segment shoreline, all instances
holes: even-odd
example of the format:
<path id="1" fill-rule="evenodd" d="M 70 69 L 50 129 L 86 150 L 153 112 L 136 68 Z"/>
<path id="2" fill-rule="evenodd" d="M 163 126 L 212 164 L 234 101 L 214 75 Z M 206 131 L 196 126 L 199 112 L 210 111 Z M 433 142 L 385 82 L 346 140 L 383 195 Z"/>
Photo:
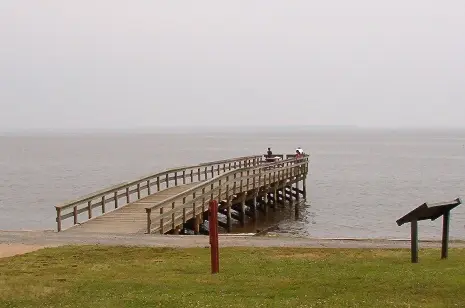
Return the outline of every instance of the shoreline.
<path id="1" fill-rule="evenodd" d="M 90 240 L 94 240 L 97 238 L 120 237 L 125 238 L 129 237 L 137 239 L 143 237 L 152 237 L 161 238 L 160 234 L 138 234 L 116 233 L 96 233 L 90 232 L 74 233 L 66 233 L 65 230 L 61 232 L 57 232 L 51 229 L 39 230 L 0 230 L 0 244 L 4 237 L 21 239 L 25 234 L 29 235 L 28 238 L 34 237 L 35 238 L 68 238 L 70 237 L 79 238 L 85 235 L 90 235 Z M 301 235 L 297 235 L 286 233 L 279 233 L 269 232 L 264 234 L 254 233 L 219 233 L 220 238 L 262 238 L 296 239 L 318 241 L 343 241 L 366 242 L 410 242 L 410 238 L 391 238 L 375 237 L 371 238 L 351 237 L 313 237 Z M 173 238 L 190 238 L 209 237 L 204 235 L 172 235 L 166 234 L 162 237 Z M 435 239 L 427 238 L 425 239 L 419 239 L 419 242 L 426 243 L 441 243 L 441 239 Z M 449 238 L 449 243 L 465 243 L 465 239 L 453 238 Z"/>
<path id="2" fill-rule="evenodd" d="M 118 246 L 135 246 L 181 248 L 209 248 L 209 237 L 204 235 L 156 235 L 138 234 L 134 235 L 120 234 L 68 233 L 58 233 L 54 231 L 0 231 L 0 258 L 14 256 L 38 250 L 44 248 L 71 245 L 95 245 Z M 347 238 L 316 238 L 282 235 L 267 235 L 261 236 L 238 234 L 222 234 L 219 238 L 220 247 L 247 247 L 268 248 L 277 247 L 302 248 L 362 249 L 410 249 L 410 239 L 369 239 Z M 441 240 L 419 240 L 419 248 L 441 248 Z M 449 240 L 449 248 L 465 248 L 465 240 Z"/>

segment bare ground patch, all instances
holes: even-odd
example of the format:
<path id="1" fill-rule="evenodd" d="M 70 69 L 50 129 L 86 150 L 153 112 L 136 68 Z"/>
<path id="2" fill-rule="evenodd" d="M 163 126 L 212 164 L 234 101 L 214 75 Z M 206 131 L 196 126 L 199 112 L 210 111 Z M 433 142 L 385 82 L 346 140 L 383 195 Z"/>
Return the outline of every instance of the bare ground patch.
<path id="1" fill-rule="evenodd" d="M 40 249 L 45 248 L 45 246 L 39 245 L 14 244 L 13 244 L 0 244 L 0 258 L 8 257 L 12 256 L 19 255 L 35 251 Z"/>

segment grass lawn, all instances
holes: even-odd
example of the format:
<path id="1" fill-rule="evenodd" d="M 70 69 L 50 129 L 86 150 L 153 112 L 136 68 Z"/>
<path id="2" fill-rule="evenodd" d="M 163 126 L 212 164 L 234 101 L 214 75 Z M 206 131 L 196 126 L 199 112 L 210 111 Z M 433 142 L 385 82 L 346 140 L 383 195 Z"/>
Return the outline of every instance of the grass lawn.
<path id="1" fill-rule="evenodd" d="M 465 307 L 465 249 L 451 249 L 449 260 L 440 261 L 440 250 L 420 250 L 420 264 L 411 264 L 409 250 L 352 249 L 238 248 L 220 248 L 220 275 L 210 275 L 209 248 L 184 249 L 89 246 L 67 246 L 58 248 L 50 248 L 15 257 L 0 259 L 0 307 L 233 307 Z"/>

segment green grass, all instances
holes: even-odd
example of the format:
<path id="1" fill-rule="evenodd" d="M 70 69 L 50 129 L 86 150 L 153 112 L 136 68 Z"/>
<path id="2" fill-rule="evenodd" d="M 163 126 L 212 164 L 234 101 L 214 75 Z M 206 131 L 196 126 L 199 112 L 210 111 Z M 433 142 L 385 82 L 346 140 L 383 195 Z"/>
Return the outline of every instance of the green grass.
<path id="1" fill-rule="evenodd" d="M 138 248 L 90 246 L 69 246 L 58 248 L 50 248 L 15 257 L 0 259 L 0 307 L 222 307 L 463 307 L 465 303 L 465 249 L 451 249 L 449 260 L 439 260 L 440 250 L 420 250 L 420 264 L 410 264 L 409 250 L 323 249 L 261 248 L 221 248 L 220 275 L 210 275 L 209 248 L 182 249 Z"/>

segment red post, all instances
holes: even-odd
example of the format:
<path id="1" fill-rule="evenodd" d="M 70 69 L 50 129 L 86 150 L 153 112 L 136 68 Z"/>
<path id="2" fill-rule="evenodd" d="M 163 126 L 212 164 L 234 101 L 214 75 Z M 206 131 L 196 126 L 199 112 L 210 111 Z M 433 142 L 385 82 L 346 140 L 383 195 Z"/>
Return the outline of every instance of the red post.
<path id="1" fill-rule="evenodd" d="M 215 274 L 219 272 L 219 252 L 218 229 L 218 202 L 215 200 L 211 200 L 209 206 L 209 231 L 211 250 L 211 266 L 212 274 Z"/>

